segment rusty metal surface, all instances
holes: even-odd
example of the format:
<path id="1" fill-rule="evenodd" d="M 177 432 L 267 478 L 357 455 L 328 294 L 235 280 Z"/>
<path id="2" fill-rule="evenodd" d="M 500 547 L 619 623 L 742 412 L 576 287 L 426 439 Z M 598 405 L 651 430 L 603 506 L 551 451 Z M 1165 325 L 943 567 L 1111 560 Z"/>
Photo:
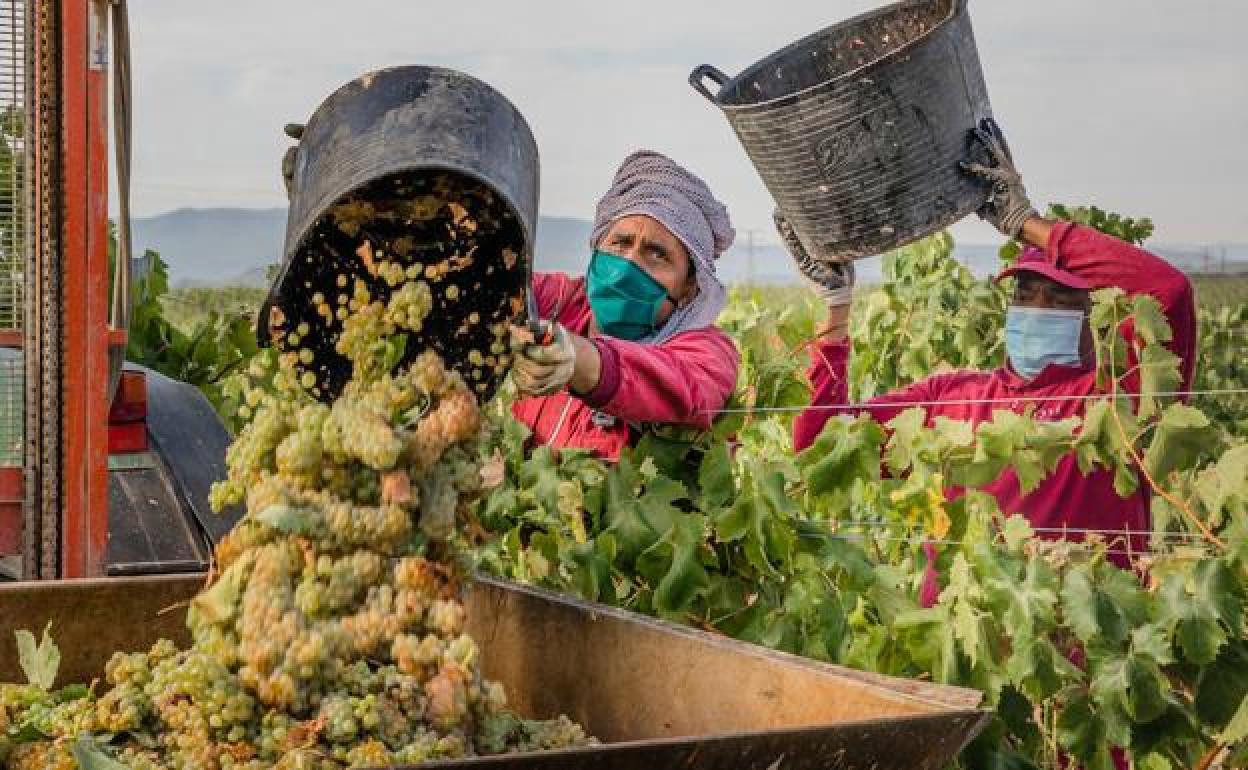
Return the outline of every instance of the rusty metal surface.
<path id="1" fill-rule="evenodd" d="M 13 631 L 25 628 L 37 632 L 51 622 L 51 631 L 63 654 L 58 683 L 87 682 L 102 676 L 104 665 L 113 652 L 145 649 L 162 636 L 184 645 L 190 640 L 184 624 L 185 613 L 175 607 L 191 598 L 205 582 L 202 575 L 30 582 L 0 584 L 0 681 L 24 681 L 17 660 Z"/>
<path id="2" fill-rule="evenodd" d="M 983 726 L 988 716 L 976 709 L 980 698 L 976 692 L 866 674 L 769 651 L 724 638 L 506 583 L 479 581 L 468 595 L 469 630 L 480 642 L 486 675 L 502 682 L 515 709 L 526 716 L 546 717 L 565 712 L 608 744 L 590 749 L 437 763 L 431 767 L 545 770 L 580 768 L 660 768 L 746 770 L 826 768 L 933 768 L 943 767 Z M 85 681 L 97 675 L 114 649 L 142 649 L 162 635 L 185 644 L 181 611 L 158 613 L 192 596 L 202 581 L 192 576 L 0 585 L 0 682 L 18 677 L 12 633 L 17 627 L 39 628 L 49 621 L 64 653 L 62 681 Z"/>
<path id="3" fill-rule="evenodd" d="M 58 3 L 53 0 L 32 0 L 27 9 L 28 130 L 27 137 L 29 171 L 28 208 L 31 220 L 26 246 L 26 314 L 24 347 L 27 365 L 26 450 L 26 500 L 23 567 L 27 578 L 56 577 L 60 559 L 62 364 L 61 197 L 58 190 L 62 172 L 61 153 L 61 88 L 59 58 L 61 35 Z"/>
<path id="4" fill-rule="evenodd" d="M 22 244 L 23 274 L 22 342 L 24 350 L 24 386 L 23 463 L 22 538 L 20 576 L 28 579 L 37 576 L 38 509 L 39 432 L 34 426 L 30 410 L 39 404 L 36 334 L 36 298 L 38 294 L 34 256 L 37 230 L 35 173 L 39 142 L 35 131 L 36 87 L 38 73 L 35 41 L 38 36 L 38 16 L 39 0 L 30 0 L 23 8 L 25 92 L 24 111 L 24 151 L 21 161 L 26 180 L 21 201 L 25 237 Z"/>
<path id="5" fill-rule="evenodd" d="M 608 741 L 666 738 L 707 732 L 805 727 L 861 719 L 936 713 L 943 710 L 975 709 L 981 697 L 979 692 L 884 677 L 823 664 L 617 610 L 510 584 L 481 581 L 468 599 L 469 632 L 482 646 L 486 676 L 506 683 L 512 704 L 526 714 L 564 713 L 594 727 L 595 734 Z M 732 682 L 731 698 L 726 697 L 725 682 Z"/>

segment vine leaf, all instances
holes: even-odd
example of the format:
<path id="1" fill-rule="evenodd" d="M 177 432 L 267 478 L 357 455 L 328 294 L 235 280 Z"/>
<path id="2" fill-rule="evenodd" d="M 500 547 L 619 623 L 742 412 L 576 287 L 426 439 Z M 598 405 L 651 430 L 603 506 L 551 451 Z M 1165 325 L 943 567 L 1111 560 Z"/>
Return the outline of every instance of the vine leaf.
<path id="1" fill-rule="evenodd" d="M 191 602 L 189 621 L 194 625 L 202 621 L 212 624 L 222 624 L 227 622 L 234 616 L 243 593 L 254 557 L 253 552 L 245 552 L 239 560 L 229 566 L 211 587 L 199 593 Z"/>
<path id="2" fill-rule="evenodd" d="M 791 559 L 794 545 L 794 538 L 789 520 L 797 511 L 786 495 L 784 475 L 773 471 L 759 479 L 748 473 L 743 477 L 741 492 L 731 507 L 721 510 L 713 519 L 717 540 L 727 543 L 741 542 L 748 562 L 761 573 L 776 578 L 783 577 L 776 565 Z"/>
<path id="3" fill-rule="evenodd" d="M 317 528 L 316 513 L 309 509 L 283 504 L 275 504 L 269 506 L 254 516 L 255 520 L 283 533 L 299 535 L 312 535 Z"/>
<path id="4" fill-rule="evenodd" d="M 1079 640 L 1085 644 L 1116 648 L 1125 642 L 1127 637 L 1127 624 L 1116 604 L 1096 587 L 1086 569 L 1070 569 L 1064 577 L 1061 592 L 1062 606 L 1065 619 Z"/>
<path id="5" fill-rule="evenodd" d="M 798 458 L 798 465 L 812 494 L 822 495 L 849 488 L 856 479 L 875 481 L 880 478 L 880 450 L 884 440 L 884 429 L 867 415 L 851 423 L 841 419 L 830 419 L 816 442 Z"/>
<path id="6" fill-rule="evenodd" d="M 1192 407 L 1182 404 L 1172 404 L 1164 412 L 1156 424 L 1154 438 L 1144 456 L 1144 465 L 1151 477 L 1160 482 L 1176 469 L 1194 467 L 1209 447 L 1217 445 L 1217 431 L 1203 413 Z"/>
<path id="7" fill-rule="evenodd" d="M 736 491 L 733 473 L 732 461 L 727 442 L 719 442 L 706 453 L 699 468 L 699 485 L 702 496 L 702 506 L 707 509 L 723 507 L 735 497 Z"/>
<path id="8" fill-rule="evenodd" d="M 47 692 L 51 690 L 54 684 L 61 660 L 60 650 L 50 636 L 50 621 L 43 632 L 41 641 L 36 645 L 34 635 L 28 630 L 18 630 L 15 635 L 19 656 L 19 663 L 29 683 Z"/>
<path id="9" fill-rule="evenodd" d="M 1248 738 L 1248 697 L 1246 697 L 1235 712 L 1226 726 L 1219 735 L 1219 742 L 1228 745 L 1236 744 Z"/>
<path id="10" fill-rule="evenodd" d="M 1179 574 L 1168 577 L 1162 585 L 1160 592 L 1162 611 L 1166 621 L 1174 627 L 1176 640 L 1189 662 L 1205 665 L 1213 663 L 1232 632 L 1238 634 L 1242 631 L 1244 604 L 1243 597 L 1233 575 L 1223 562 L 1216 560 L 1209 560 L 1196 565 L 1190 577 Z"/>
<path id="11" fill-rule="evenodd" d="M 1046 637 L 1031 638 L 1015 645 L 1005 667 L 1010 682 L 1036 703 L 1049 699 L 1070 682 L 1082 680 L 1082 674 Z"/>
<path id="12" fill-rule="evenodd" d="M 660 476 L 647 483 L 641 496 L 637 494 L 637 473 L 622 458 L 619 472 L 608 475 L 606 508 L 607 530 L 615 537 L 620 558 L 627 565 L 633 565 L 641 553 L 652 546 L 670 530 L 680 513 L 672 503 L 687 496 L 679 482 Z"/>
<path id="13" fill-rule="evenodd" d="M 71 751 L 80 770 L 128 770 L 126 766 L 111 757 L 93 740 L 88 736 L 80 736 L 71 746 Z"/>
<path id="14" fill-rule="evenodd" d="M 653 598 L 654 608 L 666 616 L 679 616 L 687 613 L 696 599 L 707 595 L 711 587 L 709 576 L 699 554 L 705 546 L 707 527 L 706 517 L 694 514 L 682 514 L 677 517 L 664 537 L 639 556 L 637 563 L 638 571 L 656 585 Z"/>

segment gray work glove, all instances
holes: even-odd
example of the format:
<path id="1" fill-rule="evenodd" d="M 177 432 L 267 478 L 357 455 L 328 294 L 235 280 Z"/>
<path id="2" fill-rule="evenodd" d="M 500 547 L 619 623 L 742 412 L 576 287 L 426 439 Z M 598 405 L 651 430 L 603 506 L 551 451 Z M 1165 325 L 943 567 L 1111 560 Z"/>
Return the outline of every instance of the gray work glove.
<path id="1" fill-rule="evenodd" d="M 856 278 L 853 262 L 829 263 L 812 258 L 801 243 L 786 216 L 777 208 L 772 215 L 777 230 L 786 248 L 796 263 L 800 273 L 810 284 L 820 298 L 830 307 L 838 307 L 852 304 L 853 289 Z"/>
<path id="2" fill-rule="evenodd" d="M 981 120 L 980 127 L 971 130 L 972 138 L 986 150 L 992 159 L 993 165 L 987 166 L 971 161 L 963 161 L 958 164 L 962 171 L 992 184 L 992 194 L 989 200 L 979 211 L 979 216 L 993 225 L 1003 234 L 1010 238 L 1018 238 L 1025 222 L 1039 214 L 1028 199 L 1021 175 L 1014 164 L 1008 145 L 1000 128 L 992 118 Z"/>
<path id="3" fill-rule="evenodd" d="M 552 395 L 564 389 L 575 374 L 576 349 L 571 335 L 562 324 L 554 323 L 547 327 L 549 332 L 546 339 L 535 340 L 531 331 L 522 327 L 512 327 L 512 349 L 514 353 L 512 375 L 518 391 L 523 396 L 539 397 Z"/>
<path id="4" fill-rule="evenodd" d="M 281 171 L 288 198 L 289 199 L 292 191 L 293 177 L 299 148 L 297 144 L 286 150 L 281 163 Z M 302 137 L 305 128 L 304 124 L 291 123 L 284 126 L 284 133 L 290 138 L 299 141 Z"/>

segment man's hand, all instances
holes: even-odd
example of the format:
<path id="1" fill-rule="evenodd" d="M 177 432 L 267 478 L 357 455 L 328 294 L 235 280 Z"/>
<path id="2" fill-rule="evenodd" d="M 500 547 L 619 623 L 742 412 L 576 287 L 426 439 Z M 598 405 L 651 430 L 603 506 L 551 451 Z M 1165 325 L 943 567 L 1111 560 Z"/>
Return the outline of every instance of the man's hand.
<path id="1" fill-rule="evenodd" d="M 521 396 L 548 396 L 565 388 L 572 379 L 576 369 L 577 349 L 573 335 L 558 323 L 551 325 L 547 340 L 535 341 L 532 333 L 522 327 L 512 327 L 512 349 L 515 354 L 513 366 L 513 377 Z"/>
<path id="2" fill-rule="evenodd" d="M 804 278 L 808 281 L 821 299 L 831 308 L 847 306 L 852 303 L 853 288 L 856 278 L 853 262 L 837 263 L 827 263 L 813 259 L 802 245 L 790 223 L 780 210 L 776 209 L 772 215 L 778 232 L 783 242 Z"/>
<path id="3" fill-rule="evenodd" d="M 992 184 L 992 194 L 989 200 L 978 212 L 980 217 L 992 224 L 1005 236 L 1017 239 L 1028 221 L 1039 216 L 1029 200 L 1020 174 L 1015 167 L 1008 145 L 1000 128 L 994 120 L 990 118 L 982 120 L 979 127 L 971 131 L 972 138 L 986 149 L 993 161 L 992 167 L 969 161 L 962 161 L 959 165 L 962 171 Z"/>

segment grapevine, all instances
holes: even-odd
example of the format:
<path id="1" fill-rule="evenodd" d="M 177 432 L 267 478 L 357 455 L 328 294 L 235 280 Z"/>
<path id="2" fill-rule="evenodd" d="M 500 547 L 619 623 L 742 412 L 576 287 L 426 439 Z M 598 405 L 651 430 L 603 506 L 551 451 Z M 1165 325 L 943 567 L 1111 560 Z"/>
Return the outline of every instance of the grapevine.
<path id="1" fill-rule="evenodd" d="M 653 429 L 614 467 L 575 451 L 526 450 L 527 431 L 497 413 L 489 422 L 497 447 L 491 494 L 478 502 L 480 520 L 498 535 L 476 552 L 481 569 L 809 657 L 892 675 L 977 688 L 995 720 L 959 760 L 964 767 L 1113 768 L 1116 747 L 1141 768 L 1248 764 L 1248 627 L 1248 455 L 1239 403 L 1210 396 L 1185 404 L 1165 395 L 1178 381 L 1177 371 L 1159 365 L 1141 384 L 1142 398 L 1092 401 L 1083 420 L 1048 423 L 1027 414 L 1004 413 L 977 428 L 945 419 L 929 425 L 916 409 L 882 427 L 867 417 L 831 419 L 815 445 L 795 457 L 790 441 L 792 408 L 806 402 L 800 353 L 815 324 L 789 301 L 770 311 L 757 294 L 737 297 L 724 323 L 742 346 L 743 378 L 730 413 L 709 434 L 694 436 Z M 1008 295 L 951 260 L 952 241 L 941 235 L 887 257 L 885 285 L 858 298 L 852 328 L 856 348 L 850 375 L 859 399 L 908 384 L 944 367 L 994 367 L 1004 358 L 1000 330 Z M 995 499 L 975 488 L 1012 467 L 1027 484 L 1039 484 L 1062 456 L 1074 452 L 1081 469 L 1109 468 L 1124 495 L 1154 483 L 1152 547 L 1123 570 L 1123 538 L 1091 531 L 1083 542 L 1059 540 L 999 511 Z M 1162 361 L 1168 332 L 1151 299 L 1098 294 L 1094 326 L 1106 374 L 1122 374 L 1120 322 L 1135 319 L 1137 360 Z M 1214 359 L 1208 370 L 1198 366 L 1197 389 L 1245 388 L 1240 359 L 1207 346 L 1245 330 L 1237 308 L 1202 312 L 1203 355 Z M 1151 235 L 1152 224 L 1090 209 L 1062 208 L 1053 212 L 1137 243 Z M 919 591 L 931 569 L 939 575 L 938 596 L 925 608 Z M 953 497 L 944 488 L 957 485 L 968 491 Z"/>

